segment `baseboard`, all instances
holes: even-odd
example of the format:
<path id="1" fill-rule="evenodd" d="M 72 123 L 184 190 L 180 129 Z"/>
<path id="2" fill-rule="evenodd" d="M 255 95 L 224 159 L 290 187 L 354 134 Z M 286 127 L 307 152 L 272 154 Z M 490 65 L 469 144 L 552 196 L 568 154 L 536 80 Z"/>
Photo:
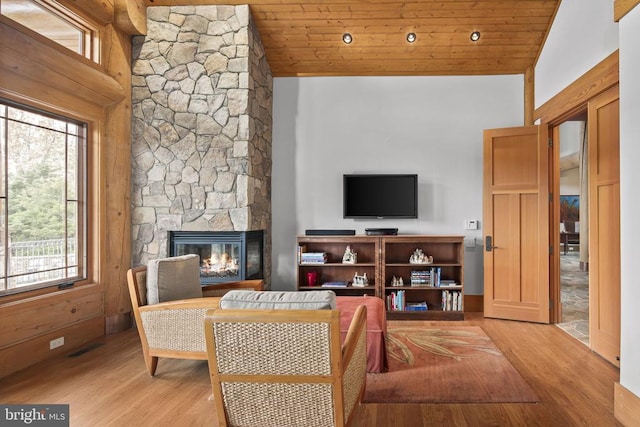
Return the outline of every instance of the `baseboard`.
<path id="1" fill-rule="evenodd" d="M 614 385 L 614 415 L 616 419 L 626 427 L 636 426 L 638 421 L 640 418 L 640 398 L 636 395 L 617 382 Z"/>
<path id="2" fill-rule="evenodd" d="M 464 295 L 464 312 L 483 312 L 483 295 Z"/>

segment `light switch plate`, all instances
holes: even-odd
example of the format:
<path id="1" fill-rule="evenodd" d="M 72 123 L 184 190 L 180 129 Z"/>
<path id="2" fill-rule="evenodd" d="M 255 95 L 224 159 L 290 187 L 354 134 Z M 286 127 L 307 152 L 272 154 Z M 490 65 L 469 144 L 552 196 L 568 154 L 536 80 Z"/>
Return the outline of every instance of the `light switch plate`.
<path id="1" fill-rule="evenodd" d="M 465 223 L 465 229 L 470 230 L 477 230 L 478 228 L 478 220 L 466 220 Z"/>

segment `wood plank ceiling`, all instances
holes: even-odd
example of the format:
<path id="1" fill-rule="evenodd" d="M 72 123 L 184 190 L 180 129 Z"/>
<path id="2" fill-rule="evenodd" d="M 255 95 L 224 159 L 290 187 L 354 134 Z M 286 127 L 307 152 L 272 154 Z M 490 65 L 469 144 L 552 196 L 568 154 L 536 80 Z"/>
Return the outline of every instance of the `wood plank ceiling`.
<path id="1" fill-rule="evenodd" d="M 423 0 L 405 1 L 383 0 L 246 0 L 242 1 L 218 0 L 146 0 L 146 6 L 210 4 L 249 4 L 274 76 L 399 75 L 472 75 L 523 74 L 526 69 L 535 65 L 561 0 Z M 474 43 L 469 36 L 475 31 L 480 31 L 480 39 Z M 352 41 L 349 45 L 342 41 L 345 33 L 351 34 Z M 412 44 L 407 41 L 407 33 L 414 33 L 417 37 Z"/>

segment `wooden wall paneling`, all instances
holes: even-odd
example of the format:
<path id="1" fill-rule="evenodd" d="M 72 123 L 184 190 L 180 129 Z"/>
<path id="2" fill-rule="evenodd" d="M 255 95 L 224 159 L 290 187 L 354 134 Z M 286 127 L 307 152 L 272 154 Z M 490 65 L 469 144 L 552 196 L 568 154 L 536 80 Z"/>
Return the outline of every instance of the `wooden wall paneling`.
<path id="1" fill-rule="evenodd" d="M 72 289 L 58 292 L 54 289 L 10 296 L 1 298 L 6 314 L 11 306 L 19 306 L 24 315 L 3 316 L 3 329 L 8 334 L 0 345 L 0 377 L 105 334 L 105 308 L 109 310 L 111 329 L 120 330 L 131 326 L 128 313 L 130 309 L 125 277 L 126 271 L 130 264 L 130 214 L 129 210 L 131 114 L 130 91 L 130 63 L 131 47 L 129 37 L 110 27 L 101 29 L 103 67 L 64 48 L 34 32 L 4 17 L 0 17 L 0 94 L 10 99 L 80 119 L 89 124 L 89 152 L 92 162 L 89 179 L 89 247 L 91 263 L 88 267 L 88 279 L 99 284 L 87 285 L 81 284 Z M 63 350 L 49 350 L 49 339 L 65 336 Z M 87 311 L 96 314 L 86 320 L 77 320 Z M 89 289 L 95 289 L 95 296 L 83 296 Z M 67 313 L 69 307 L 76 309 L 72 316 Z M 39 310 L 32 309 L 33 304 L 42 304 Z"/>
<path id="2" fill-rule="evenodd" d="M 90 318 L 63 328 L 52 331 L 29 340 L 20 342 L 14 345 L 8 347 L 0 348 L 0 378 L 28 367 L 39 362 L 61 354 L 68 354 L 72 351 L 93 340 L 104 335 L 104 316 Z M 64 345 L 60 347 L 50 350 L 50 341 L 64 336 Z"/>
<path id="3" fill-rule="evenodd" d="M 38 90 L 31 87 L 32 82 L 41 82 L 52 88 L 51 94 L 58 88 L 71 94 L 83 102 L 87 102 L 103 107 L 121 101 L 125 96 L 125 90 L 114 78 L 105 74 L 100 66 L 44 37 L 15 23 L 6 17 L 0 16 L 0 48 L 3 52 L 0 56 L 0 74 L 9 73 L 18 73 L 25 79 L 26 84 L 8 87 L 12 91 L 38 99 L 49 98 Z M 53 104 L 57 103 L 55 98 L 48 100 Z M 0 86 L 5 87 L 5 83 L 0 80 Z M 74 88 L 67 92 L 66 88 Z"/>
<path id="4" fill-rule="evenodd" d="M 103 108 L 86 100 L 78 98 L 73 94 L 59 88 L 51 86 L 45 80 L 32 80 L 21 73 L 20 70 L 13 71 L 3 67 L 3 63 L 4 51 L 0 57 L 0 95 L 8 99 L 19 102 L 29 98 L 31 106 L 48 110 L 52 110 L 72 117 L 79 118 L 77 112 L 81 111 L 87 115 L 94 117 L 98 116 L 102 113 Z"/>
<path id="5" fill-rule="evenodd" d="M 0 305 L 0 316 L 3 326 L 0 330 L 0 348 L 61 328 L 94 317 L 101 317 L 103 313 L 103 290 L 101 285 L 93 284 L 66 290 L 62 290 L 54 293 Z"/>
<path id="6" fill-rule="evenodd" d="M 113 333 L 131 327 L 131 308 L 126 279 L 126 272 L 131 265 L 131 211 L 130 206 L 131 172 L 131 92 L 127 91 L 125 99 L 117 104 L 108 107 L 105 111 L 106 116 L 104 133 L 99 156 L 101 170 L 99 186 L 103 192 L 100 197 L 101 210 L 104 214 L 104 219 L 100 223 L 101 248 L 100 263 L 100 281 L 105 284 L 106 333 Z M 129 36 L 122 33 L 110 24 L 106 29 L 103 39 L 103 55 L 104 65 L 108 73 L 114 77 L 122 87 L 131 88 L 131 41 Z"/>
<path id="7" fill-rule="evenodd" d="M 102 25 L 105 25 L 114 21 L 115 9 L 113 0 L 56 0 L 56 2 L 84 17 L 88 17 L 96 21 Z"/>

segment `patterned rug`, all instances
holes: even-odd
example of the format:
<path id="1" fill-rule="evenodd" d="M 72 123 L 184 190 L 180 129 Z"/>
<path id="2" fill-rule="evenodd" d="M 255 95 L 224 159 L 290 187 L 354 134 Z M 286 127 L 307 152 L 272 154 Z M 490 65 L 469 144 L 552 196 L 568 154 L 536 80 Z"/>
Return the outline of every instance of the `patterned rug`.
<path id="1" fill-rule="evenodd" d="M 487 403 L 510 402 L 537 402 L 538 398 L 530 387 L 479 326 L 447 326 L 435 328 L 389 328 L 386 341 L 389 366 L 388 372 L 378 374 L 368 373 L 364 402 L 391 403 Z"/>

